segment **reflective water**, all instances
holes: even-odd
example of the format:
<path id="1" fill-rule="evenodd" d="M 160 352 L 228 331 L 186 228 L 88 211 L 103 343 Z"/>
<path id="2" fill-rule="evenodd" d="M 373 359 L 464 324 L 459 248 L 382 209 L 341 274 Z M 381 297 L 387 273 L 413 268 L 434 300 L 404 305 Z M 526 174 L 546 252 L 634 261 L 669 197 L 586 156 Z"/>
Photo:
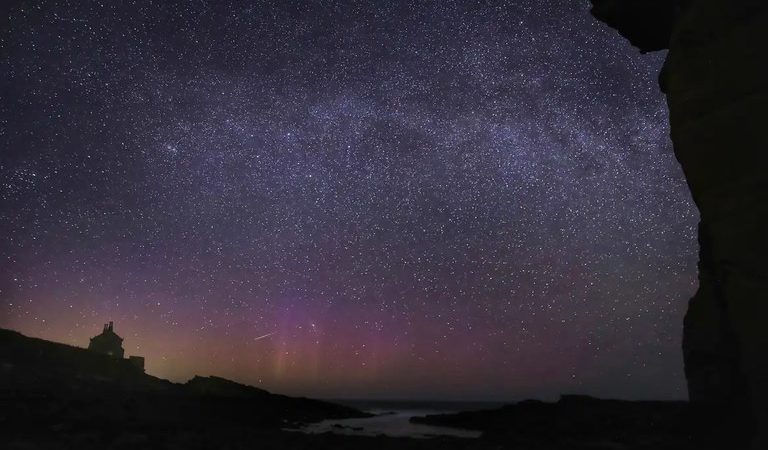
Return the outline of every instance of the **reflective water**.
<path id="1" fill-rule="evenodd" d="M 414 416 L 423 416 L 429 414 L 447 413 L 443 410 L 435 410 L 417 409 L 388 411 L 367 409 L 367 412 L 378 415 L 370 418 L 365 418 L 334 420 L 327 420 L 307 425 L 300 430 L 307 433 L 321 433 L 330 432 L 348 435 L 355 435 L 376 436 L 381 434 L 394 437 L 426 438 L 437 436 L 449 436 L 467 438 L 478 438 L 482 432 L 470 430 L 410 423 L 409 419 Z"/>

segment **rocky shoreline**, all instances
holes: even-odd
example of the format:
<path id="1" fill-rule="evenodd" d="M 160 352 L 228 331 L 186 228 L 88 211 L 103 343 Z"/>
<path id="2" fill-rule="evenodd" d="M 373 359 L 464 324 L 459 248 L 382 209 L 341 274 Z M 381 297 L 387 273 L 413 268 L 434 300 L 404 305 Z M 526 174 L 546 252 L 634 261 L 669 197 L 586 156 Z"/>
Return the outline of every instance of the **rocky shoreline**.
<path id="1" fill-rule="evenodd" d="M 682 402 L 627 402 L 566 395 L 557 403 L 527 401 L 493 410 L 458 413 L 412 418 L 413 422 L 483 431 L 481 438 L 469 439 L 441 436 L 425 439 L 339 435 L 333 433 L 307 434 L 297 431 L 303 424 L 330 419 L 364 418 L 372 415 L 353 408 L 323 401 L 283 396 L 216 377 L 196 377 L 181 385 L 148 375 L 125 360 L 114 359 L 79 348 L 27 337 L 13 331 L 0 329 L 0 441 L 3 449 L 16 450 L 47 449 L 107 450 L 160 449 L 335 449 L 449 450 L 468 449 L 678 449 L 687 447 L 686 404 Z"/>

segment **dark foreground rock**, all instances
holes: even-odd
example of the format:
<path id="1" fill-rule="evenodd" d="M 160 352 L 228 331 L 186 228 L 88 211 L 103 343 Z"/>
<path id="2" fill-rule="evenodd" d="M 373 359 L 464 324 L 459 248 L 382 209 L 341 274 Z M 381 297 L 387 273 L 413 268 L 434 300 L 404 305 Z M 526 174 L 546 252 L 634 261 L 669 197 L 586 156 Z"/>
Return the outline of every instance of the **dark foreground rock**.
<path id="1" fill-rule="evenodd" d="M 348 436 L 330 434 L 310 435 L 294 432 L 283 432 L 270 430 L 234 429 L 227 430 L 223 429 L 177 430 L 124 430 L 120 433 L 111 435 L 95 430 L 88 432 L 47 433 L 43 436 L 27 436 L 23 438 L 5 441 L 3 449 L 14 450 L 42 449 L 113 450 L 155 449 L 186 450 L 220 449 L 237 450 L 429 450 L 433 449 L 448 450 L 493 450 L 504 448 L 490 442 L 446 438 L 424 439 Z"/>
<path id="2" fill-rule="evenodd" d="M 483 431 L 483 440 L 528 448 L 578 448 L 647 449 L 686 448 L 689 440 L 687 420 L 688 406 L 686 402 L 604 400 L 586 396 L 565 395 L 556 403 L 529 400 L 492 410 L 464 412 L 453 414 L 432 415 L 412 418 L 412 422 L 431 425 L 455 427 Z"/>

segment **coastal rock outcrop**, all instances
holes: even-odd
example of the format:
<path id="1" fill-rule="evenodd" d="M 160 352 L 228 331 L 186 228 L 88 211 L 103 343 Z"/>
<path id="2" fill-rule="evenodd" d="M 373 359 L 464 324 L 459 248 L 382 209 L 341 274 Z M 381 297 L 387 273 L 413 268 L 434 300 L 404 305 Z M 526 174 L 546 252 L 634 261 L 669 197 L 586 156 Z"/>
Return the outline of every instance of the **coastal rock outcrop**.
<path id="1" fill-rule="evenodd" d="M 616 30 L 642 51 L 669 49 L 660 80 L 669 107 L 671 134 L 675 154 L 683 169 L 694 200 L 700 211 L 699 240 L 699 289 L 690 301 L 683 332 L 683 352 L 689 396 L 695 416 L 693 432 L 702 448 L 768 449 L 768 329 L 764 324 L 768 316 L 768 157 L 765 125 L 768 121 L 768 59 L 768 3 L 762 0 L 592 0 L 594 16 Z"/>

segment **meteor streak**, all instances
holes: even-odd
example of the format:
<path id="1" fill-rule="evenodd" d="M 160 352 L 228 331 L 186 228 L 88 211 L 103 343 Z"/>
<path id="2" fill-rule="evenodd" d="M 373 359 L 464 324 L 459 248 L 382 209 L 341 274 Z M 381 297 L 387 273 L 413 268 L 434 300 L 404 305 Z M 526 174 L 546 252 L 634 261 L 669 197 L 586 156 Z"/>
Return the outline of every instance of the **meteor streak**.
<path id="1" fill-rule="evenodd" d="M 254 341 L 258 341 L 259 340 L 264 339 L 271 336 L 275 334 L 277 332 L 272 332 L 267 334 L 266 334 L 259 337 L 254 338 Z"/>

